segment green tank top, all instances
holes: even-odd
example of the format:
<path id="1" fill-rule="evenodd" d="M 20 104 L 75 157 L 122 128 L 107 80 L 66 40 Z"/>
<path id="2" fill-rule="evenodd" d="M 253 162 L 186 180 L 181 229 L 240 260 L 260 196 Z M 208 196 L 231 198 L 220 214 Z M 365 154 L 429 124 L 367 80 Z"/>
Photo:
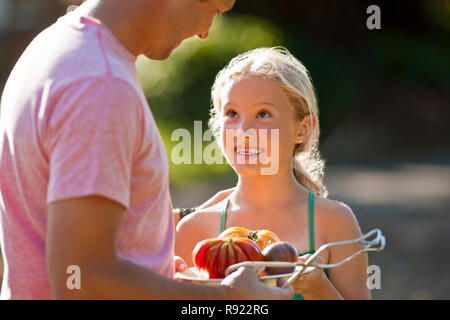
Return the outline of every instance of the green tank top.
<path id="1" fill-rule="evenodd" d="M 309 194 L 309 233 L 310 247 L 310 251 L 305 252 L 303 253 L 299 253 L 299 257 L 300 256 L 307 254 L 314 254 L 315 252 L 314 235 L 314 193 L 310 191 Z M 226 213 L 229 203 L 229 198 L 228 198 L 225 206 L 222 210 L 221 221 L 221 234 L 225 229 L 226 217 Z M 300 294 L 295 294 L 294 296 L 294 300 L 304 300 L 303 296 Z M 324 272 L 328 278 L 328 270 L 324 268 Z"/>

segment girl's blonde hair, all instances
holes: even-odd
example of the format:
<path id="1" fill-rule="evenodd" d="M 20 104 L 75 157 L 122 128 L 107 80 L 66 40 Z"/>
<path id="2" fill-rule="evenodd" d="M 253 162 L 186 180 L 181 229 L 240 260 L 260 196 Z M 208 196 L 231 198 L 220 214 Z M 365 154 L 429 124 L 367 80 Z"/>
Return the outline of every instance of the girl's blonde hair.
<path id="1" fill-rule="evenodd" d="M 213 105 L 210 112 L 209 126 L 220 146 L 221 118 L 220 114 L 221 106 L 220 93 L 225 84 L 232 79 L 249 76 L 279 81 L 282 87 L 295 109 L 298 120 L 302 120 L 306 115 L 311 115 L 311 133 L 308 140 L 295 145 L 293 157 L 293 172 L 298 182 L 302 185 L 316 194 L 325 197 L 328 193 L 323 183 L 323 177 L 325 164 L 318 150 L 318 146 L 320 131 L 318 123 L 319 112 L 316 95 L 308 72 L 301 62 L 294 57 L 287 49 L 281 47 L 259 48 L 242 54 L 232 59 L 228 65 L 217 74 L 211 93 Z"/>

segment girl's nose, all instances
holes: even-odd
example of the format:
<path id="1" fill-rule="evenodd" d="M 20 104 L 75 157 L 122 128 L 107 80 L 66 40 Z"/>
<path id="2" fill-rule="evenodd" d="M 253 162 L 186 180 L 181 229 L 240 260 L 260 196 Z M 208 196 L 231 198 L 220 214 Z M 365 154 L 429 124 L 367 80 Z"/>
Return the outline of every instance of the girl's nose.
<path id="1" fill-rule="evenodd" d="M 243 135 L 247 138 L 252 138 L 257 135 L 255 126 L 254 125 L 253 121 L 242 118 L 237 128 L 238 130 L 238 135 Z"/>

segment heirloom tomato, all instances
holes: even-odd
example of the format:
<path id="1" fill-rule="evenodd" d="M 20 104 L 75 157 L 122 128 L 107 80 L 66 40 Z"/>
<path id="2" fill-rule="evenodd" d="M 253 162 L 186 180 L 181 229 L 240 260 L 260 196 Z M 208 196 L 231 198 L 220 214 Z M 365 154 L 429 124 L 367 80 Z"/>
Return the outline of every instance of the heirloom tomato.
<path id="1" fill-rule="evenodd" d="M 247 238 L 252 240 L 260 247 L 261 251 L 271 244 L 280 241 L 280 240 L 276 234 L 269 230 L 257 230 L 253 231 L 242 227 L 232 227 L 223 231 L 218 237 L 220 239 L 225 239 L 229 237 L 234 239 L 241 238 Z"/>
<path id="2" fill-rule="evenodd" d="M 224 278 L 227 267 L 231 265 L 246 261 L 263 261 L 264 258 L 260 249 L 252 240 L 243 238 L 233 239 L 235 238 L 219 239 L 215 238 L 213 239 L 207 239 L 199 242 L 195 247 L 192 254 L 194 263 L 198 270 L 204 274 L 206 274 L 210 279 L 217 278 Z"/>

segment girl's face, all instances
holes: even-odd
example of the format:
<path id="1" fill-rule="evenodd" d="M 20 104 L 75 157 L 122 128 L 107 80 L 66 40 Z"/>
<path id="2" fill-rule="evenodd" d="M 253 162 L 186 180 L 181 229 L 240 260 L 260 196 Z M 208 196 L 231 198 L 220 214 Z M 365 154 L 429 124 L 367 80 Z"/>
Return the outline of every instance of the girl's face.
<path id="1" fill-rule="evenodd" d="M 306 121 L 299 121 L 289 100 L 278 81 L 253 77 L 246 77 L 229 81 L 221 91 L 221 135 L 225 156 L 238 174 L 243 175 L 277 174 L 281 170 L 288 170 L 292 172 L 291 166 L 295 144 L 304 138 Z"/>

